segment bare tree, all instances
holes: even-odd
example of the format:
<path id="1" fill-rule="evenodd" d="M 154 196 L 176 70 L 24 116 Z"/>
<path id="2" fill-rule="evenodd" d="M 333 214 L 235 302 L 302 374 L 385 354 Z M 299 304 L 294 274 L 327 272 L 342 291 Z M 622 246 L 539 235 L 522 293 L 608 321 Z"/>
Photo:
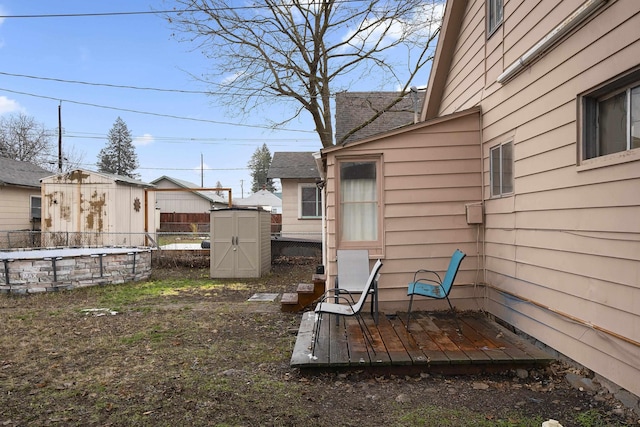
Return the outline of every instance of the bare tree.
<path id="1" fill-rule="evenodd" d="M 55 135 L 53 131 L 45 128 L 44 124 L 36 122 L 34 118 L 21 113 L 0 118 L 0 156 L 22 161 L 33 163 L 43 167 L 49 166 L 50 161 L 53 159 L 52 138 Z"/>
<path id="2" fill-rule="evenodd" d="M 79 152 L 74 146 L 67 148 L 63 148 L 62 153 L 62 172 L 69 172 L 76 169 L 80 168 L 84 160 L 84 153 Z M 58 161 L 54 162 L 48 162 L 51 163 L 47 166 L 43 168 L 58 172 Z"/>
<path id="3" fill-rule="evenodd" d="M 265 0 L 240 4 L 232 0 L 177 0 L 183 7 L 182 12 L 166 16 L 176 29 L 184 35 L 183 40 L 195 42 L 202 53 L 212 60 L 212 73 L 198 78 L 219 85 L 215 91 L 223 94 L 225 103 L 232 111 L 247 114 L 257 107 L 272 106 L 276 98 L 294 101 L 291 112 L 272 127 L 283 126 L 306 110 L 312 117 L 323 147 L 334 145 L 331 96 L 336 92 L 349 89 L 357 81 L 382 82 L 401 88 L 399 97 L 390 103 L 389 109 L 402 99 L 419 71 L 432 60 L 443 7 L 443 0 L 407 0 L 399 1 L 377 0 L 348 1 L 340 0 Z M 375 114 L 368 122 L 375 120 Z"/>

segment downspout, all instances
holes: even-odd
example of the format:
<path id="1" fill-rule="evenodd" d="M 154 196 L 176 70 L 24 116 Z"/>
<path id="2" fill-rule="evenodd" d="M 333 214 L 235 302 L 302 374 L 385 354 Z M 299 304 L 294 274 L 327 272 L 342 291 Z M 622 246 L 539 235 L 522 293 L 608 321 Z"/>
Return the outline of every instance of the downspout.
<path id="1" fill-rule="evenodd" d="M 322 212 L 321 217 L 321 233 L 322 255 L 322 265 L 326 267 L 327 254 L 326 235 L 326 197 L 325 193 L 326 189 L 326 173 L 322 159 L 322 155 L 320 151 L 312 154 L 314 158 L 321 180 L 317 185 L 320 189 L 321 197 L 321 208 Z"/>

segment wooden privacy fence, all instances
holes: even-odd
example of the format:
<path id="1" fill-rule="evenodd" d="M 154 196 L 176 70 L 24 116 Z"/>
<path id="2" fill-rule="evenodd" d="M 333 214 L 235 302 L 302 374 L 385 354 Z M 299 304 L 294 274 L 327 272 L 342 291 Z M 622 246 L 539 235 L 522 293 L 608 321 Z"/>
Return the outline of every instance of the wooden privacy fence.
<path id="1" fill-rule="evenodd" d="M 162 212 L 160 215 L 160 232 L 209 232 L 210 228 L 210 213 L 166 213 Z M 271 214 L 271 232 L 272 234 L 281 232 L 282 224 L 282 214 Z"/>

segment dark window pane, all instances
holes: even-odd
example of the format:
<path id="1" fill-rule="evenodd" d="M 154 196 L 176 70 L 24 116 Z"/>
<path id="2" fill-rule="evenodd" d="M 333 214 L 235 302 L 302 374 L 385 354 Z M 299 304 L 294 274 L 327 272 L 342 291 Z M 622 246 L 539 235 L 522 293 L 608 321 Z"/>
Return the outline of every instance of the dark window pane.
<path id="1" fill-rule="evenodd" d="M 318 189 L 315 187 L 302 187 L 301 192 L 301 213 L 303 217 L 316 217 L 320 215 Z"/>
<path id="2" fill-rule="evenodd" d="M 598 126 L 599 154 L 600 156 L 627 150 L 627 124 L 626 91 L 598 103 Z"/>
<path id="3" fill-rule="evenodd" d="M 508 143 L 501 146 L 502 155 L 502 159 L 501 163 L 502 173 L 502 183 L 501 194 L 512 193 L 513 191 L 513 143 Z"/>
<path id="4" fill-rule="evenodd" d="M 492 196 L 500 195 L 501 191 L 501 186 L 500 179 L 501 173 L 500 150 L 500 146 L 491 149 L 490 165 L 490 169 L 491 173 L 490 177 L 491 183 L 491 192 Z"/>
<path id="5" fill-rule="evenodd" d="M 31 197 L 31 218 L 41 218 L 41 198 L 39 197 Z"/>
<path id="6" fill-rule="evenodd" d="M 640 85 L 631 90 L 631 140 L 630 149 L 640 148 Z"/>
<path id="7" fill-rule="evenodd" d="M 503 15 L 503 0 L 488 0 L 488 5 L 487 9 L 488 17 L 488 32 L 490 33 L 494 31 L 499 25 L 502 21 Z"/>

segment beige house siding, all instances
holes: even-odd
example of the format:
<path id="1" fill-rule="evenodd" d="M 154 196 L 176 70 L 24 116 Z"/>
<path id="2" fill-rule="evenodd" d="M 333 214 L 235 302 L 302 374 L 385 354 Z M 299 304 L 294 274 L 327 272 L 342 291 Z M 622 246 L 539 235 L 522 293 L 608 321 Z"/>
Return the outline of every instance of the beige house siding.
<path id="1" fill-rule="evenodd" d="M 34 229 L 34 225 L 30 222 L 30 202 L 31 196 L 40 196 L 40 190 L 33 188 L 25 188 L 9 186 L 0 186 L 0 202 L 2 205 L 2 209 L 0 209 L 0 230 L 6 231 L 17 230 L 29 230 Z M 36 225 L 35 229 L 39 229 L 39 224 Z"/>
<path id="2" fill-rule="evenodd" d="M 315 185 L 315 179 L 281 179 L 282 195 L 282 234 L 284 237 L 299 238 L 309 238 L 317 240 L 321 240 L 322 221 L 321 218 L 316 219 L 300 218 L 300 209 L 299 184 L 310 184 Z"/>
<path id="3" fill-rule="evenodd" d="M 468 254 L 460 270 L 452 296 L 458 308 L 478 308 L 473 297 L 476 291 L 473 286 L 482 270 L 478 226 L 467 224 L 465 204 L 481 201 L 480 123 L 478 109 L 431 123 L 416 125 L 407 130 L 389 133 L 340 148 L 326 150 L 327 170 L 327 273 L 331 284 L 336 274 L 336 250 L 340 248 L 337 235 L 336 180 L 337 161 L 342 157 L 381 156 L 382 176 L 382 249 L 369 248 L 371 261 L 382 256 L 384 265 L 379 285 L 381 306 L 383 311 L 407 310 L 407 285 L 416 269 L 428 268 L 444 272 L 456 247 Z M 445 308 L 441 301 L 422 299 L 417 301 L 418 307 Z"/>
<path id="4" fill-rule="evenodd" d="M 448 74 L 441 103 L 440 116 L 453 112 L 463 110 L 478 104 L 485 86 L 484 75 L 484 68 L 485 50 L 483 42 L 485 32 L 484 13 L 484 3 L 470 1 L 464 13 L 464 24 L 457 42 L 451 62 L 451 70 Z"/>
<path id="5" fill-rule="evenodd" d="M 487 310 L 630 391 L 640 396 L 640 367 L 637 356 L 640 352 L 640 222 L 640 156 L 636 149 L 626 153 L 628 162 L 591 168 L 580 165 L 578 147 L 577 99 L 578 95 L 640 64 L 640 2 L 633 0 L 609 1 L 591 18 L 505 84 L 496 83 L 496 77 L 581 5 L 585 0 L 505 1 L 504 23 L 485 44 L 484 1 L 476 0 L 468 3 L 439 110 L 441 115 L 478 105 L 482 108 L 483 176 L 486 220 L 485 241 L 485 265 L 488 287 Z M 514 195 L 497 199 L 490 199 L 489 154 L 491 147 L 507 141 L 514 143 Z M 481 87 L 476 76 L 477 68 L 486 69 L 486 80 Z M 486 55 L 480 62 L 474 53 L 485 51 Z M 503 49 L 502 59 L 495 56 Z"/>

